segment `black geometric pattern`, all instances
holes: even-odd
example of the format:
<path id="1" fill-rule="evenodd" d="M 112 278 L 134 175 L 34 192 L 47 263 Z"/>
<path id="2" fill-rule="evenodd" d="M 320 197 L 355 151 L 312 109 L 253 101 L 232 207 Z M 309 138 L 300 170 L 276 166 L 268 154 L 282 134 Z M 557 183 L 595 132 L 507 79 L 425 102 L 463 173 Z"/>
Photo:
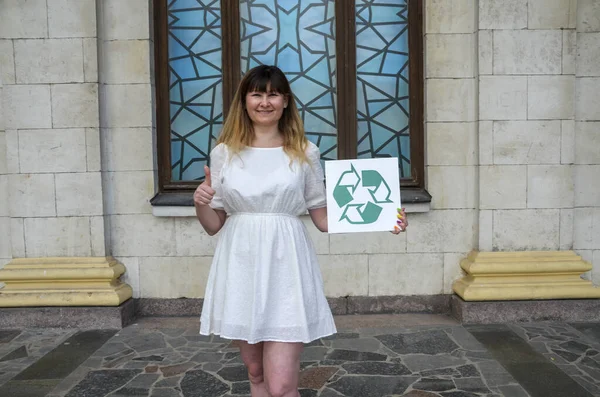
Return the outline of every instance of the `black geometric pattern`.
<path id="1" fill-rule="evenodd" d="M 409 92 L 408 13 L 407 0 L 388 0 L 382 1 L 356 0 L 357 58 L 358 158 L 398 157 L 401 177 L 411 177 L 409 122 Z"/>
<path id="2" fill-rule="evenodd" d="M 204 178 L 203 166 L 208 162 L 209 154 L 222 127 L 223 122 L 222 87 L 222 60 L 220 0 L 170 0 L 168 4 L 170 97 L 171 155 L 172 180 L 199 180 Z"/>
<path id="3" fill-rule="evenodd" d="M 335 32 L 334 0 L 240 0 L 241 32 L 241 57 L 242 73 L 259 64 L 278 65 L 290 81 L 307 136 L 313 142 L 319 146 L 323 159 L 337 159 L 337 136 Z"/>

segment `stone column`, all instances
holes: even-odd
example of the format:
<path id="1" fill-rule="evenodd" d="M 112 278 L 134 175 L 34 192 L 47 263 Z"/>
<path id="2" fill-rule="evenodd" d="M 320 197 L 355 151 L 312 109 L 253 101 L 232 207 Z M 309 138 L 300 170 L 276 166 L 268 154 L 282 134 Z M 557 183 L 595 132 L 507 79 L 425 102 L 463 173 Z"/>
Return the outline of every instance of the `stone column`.
<path id="1" fill-rule="evenodd" d="M 2 66 L 13 61 L 14 75 L 5 66 L 2 73 L 10 79 L 3 92 L 8 164 L 8 190 L 13 259 L 0 273 L 0 280 L 7 284 L 0 292 L 0 306 L 118 305 L 131 296 L 131 288 L 115 280 L 125 271 L 123 265 L 107 257 L 105 233 L 99 131 L 96 0 L 5 0 L 0 18 L 0 46 L 8 50 L 8 56 L 2 51 Z"/>
<path id="2" fill-rule="evenodd" d="M 591 266 L 572 252 L 560 252 L 573 250 L 573 212 L 579 198 L 575 194 L 573 173 L 575 128 L 575 62 L 573 49 L 577 10 L 576 1 L 572 0 L 480 0 L 479 5 L 479 174 L 479 251 L 493 251 L 480 254 L 474 253 L 462 262 L 462 267 L 469 275 L 454 285 L 454 291 L 467 300 L 500 300 L 600 297 L 600 292 L 578 276 Z"/>
<path id="3" fill-rule="evenodd" d="M 593 271 L 587 275 L 595 284 L 600 287 L 600 2 L 593 0 L 578 0 L 576 31 L 571 33 L 571 49 L 572 53 L 575 78 L 574 164 L 575 196 L 574 224 L 575 228 L 574 241 L 574 248 L 580 255 L 593 264 Z M 576 36 L 576 47 L 574 44 Z"/>

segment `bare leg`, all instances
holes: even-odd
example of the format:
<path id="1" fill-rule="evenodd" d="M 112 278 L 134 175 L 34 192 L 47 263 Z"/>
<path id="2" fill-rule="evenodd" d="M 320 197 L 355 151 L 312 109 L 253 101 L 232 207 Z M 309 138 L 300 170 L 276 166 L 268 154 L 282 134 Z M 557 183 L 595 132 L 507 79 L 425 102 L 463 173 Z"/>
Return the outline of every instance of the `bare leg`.
<path id="1" fill-rule="evenodd" d="M 238 341 L 241 357 L 248 371 L 248 376 L 250 381 L 251 397 L 269 397 L 264 380 L 263 367 L 263 343 L 253 344 L 249 344 L 245 341 Z"/>
<path id="2" fill-rule="evenodd" d="M 303 348 L 303 343 L 298 343 L 264 342 L 263 357 L 265 379 L 270 397 L 299 397 L 298 386 L 300 366 L 300 358 Z"/>

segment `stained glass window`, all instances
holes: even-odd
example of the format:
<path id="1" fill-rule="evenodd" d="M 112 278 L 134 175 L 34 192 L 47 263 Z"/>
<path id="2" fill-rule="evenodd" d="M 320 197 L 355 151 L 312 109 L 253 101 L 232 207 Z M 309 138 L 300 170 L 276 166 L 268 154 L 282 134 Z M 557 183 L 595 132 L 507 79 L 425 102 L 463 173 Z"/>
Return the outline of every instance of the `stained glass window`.
<path id="1" fill-rule="evenodd" d="M 335 33 L 334 0 L 299 1 L 295 0 L 240 0 L 241 59 L 242 73 L 259 64 L 277 65 L 289 79 L 308 138 L 319 146 L 323 159 L 337 159 L 337 138 Z"/>
<path id="2" fill-rule="evenodd" d="M 171 135 L 171 160 L 172 180 L 196 180 L 204 177 L 203 167 L 206 163 L 215 140 L 221 130 L 223 109 L 222 98 L 222 57 L 220 0 L 171 0 L 168 4 L 168 24 L 169 88 Z"/>
<path id="3" fill-rule="evenodd" d="M 409 77 L 408 28 L 408 11 L 407 0 L 356 0 L 357 103 L 358 117 L 357 135 L 358 139 L 357 158 L 398 157 L 401 177 L 411 177 L 409 123 Z"/>

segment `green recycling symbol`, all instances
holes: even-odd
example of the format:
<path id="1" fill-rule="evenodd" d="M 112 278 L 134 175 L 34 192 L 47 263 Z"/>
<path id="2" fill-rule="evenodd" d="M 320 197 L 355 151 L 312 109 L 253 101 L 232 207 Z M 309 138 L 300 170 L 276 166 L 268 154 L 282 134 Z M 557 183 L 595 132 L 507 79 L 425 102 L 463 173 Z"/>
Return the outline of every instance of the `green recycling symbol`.
<path id="1" fill-rule="evenodd" d="M 390 198 L 391 194 L 391 190 L 386 182 L 379 172 L 375 170 L 362 170 L 361 175 L 356 171 L 352 163 L 350 170 L 344 171 L 341 175 L 333 191 L 333 196 L 337 204 L 343 211 L 339 221 L 346 219 L 350 224 L 370 224 L 378 220 L 383 208 L 377 204 L 393 203 Z M 365 203 L 352 203 L 354 200 L 354 195 L 359 185 L 367 189 L 372 200 Z"/>

